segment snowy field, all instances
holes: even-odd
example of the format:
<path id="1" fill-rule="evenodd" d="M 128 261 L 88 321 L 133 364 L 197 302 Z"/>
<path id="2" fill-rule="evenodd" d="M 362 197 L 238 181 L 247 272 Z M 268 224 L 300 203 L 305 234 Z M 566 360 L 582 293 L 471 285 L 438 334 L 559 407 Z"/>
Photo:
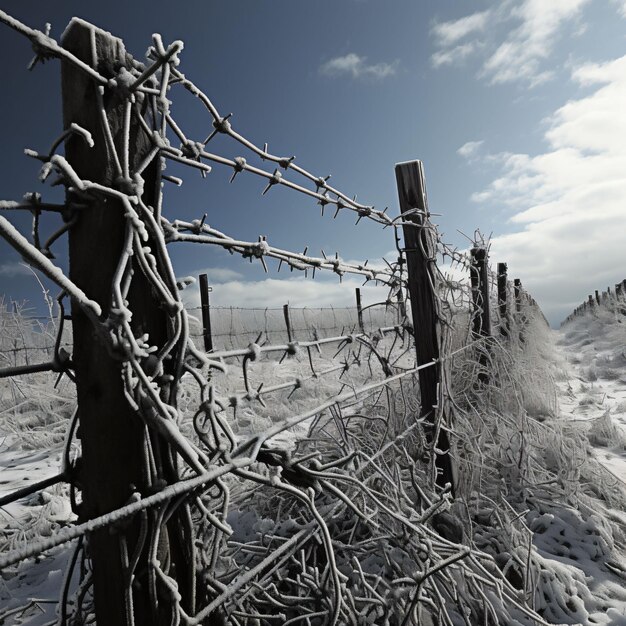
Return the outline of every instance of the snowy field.
<path id="1" fill-rule="evenodd" d="M 493 558 L 492 576 L 501 577 L 510 593 L 498 601 L 496 592 L 487 596 L 498 611 L 484 623 L 534 624 L 626 625 L 626 364 L 626 315 L 617 307 L 605 307 L 565 325 L 560 331 L 549 331 L 540 319 L 531 321 L 523 340 L 509 348 L 495 346 L 492 356 L 495 371 L 492 387 L 477 395 L 468 382 L 469 360 L 461 357 L 452 364 L 453 393 L 465 415 L 475 414 L 474 418 L 460 417 L 457 425 L 460 443 L 455 452 L 460 467 L 463 501 L 452 505 L 452 512 L 469 518 L 457 540 Z M 250 387 L 285 387 L 265 396 L 265 406 L 240 401 L 246 390 L 240 361 L 214 380 L 223 395 L 233 398 L 229 420 L 237 437 L 244 437 L 338 393 L 383 375 L 381 363 L 369 351 L 367 359 L 354 359 L 350 348 L 327 347 L 311 356 L 305 351 L 280 362 L 260 359 L 248 371 Z M 61 471 L 66 432 L 75 407 L 72 384 L 64 377 L 44 373 L 2 380 L 0 399 L 0 497 Z M 63 546 L 4 570 L 0 582 L 0 624 L 40 626 L 59 623 L 56 605 L 64 585 L 74 591 L 78 581 L 65 579 L 72 546 Z M 74 521 L 66 486 L 56 485 L 0 509 L 0 550 L 6 551 L 51 534 Z M 23 344 L 42 345 L 52 328 L 35 328 L 4 312 L 5 338 L 11 321 Z M 398 366 L 410 367 L 413 356 L 409 342 L 392 333 L 381 338 L 377 352 L 385 355 L 392 347 L 399 356 Z M 250 532 L 244 515 L 233 508 L 229 518 L 237 539 L 243 542 Z M 281 435 L 278 442 L 287 449 L 309 432 L 309 421 Z M 4 364 L 18 364 L 17 343 L 2 343 Z M 451 624 L 467 624 L 461 599 L 457 607 L 451 606 L 448 615 Z M 180 406 L 197 407 L 194 387 L 186 384 Z M 506 599 L 514 597 L 529 610 L 525 613 Z M 440 623 L 424 612 L 424 624 Z"/>

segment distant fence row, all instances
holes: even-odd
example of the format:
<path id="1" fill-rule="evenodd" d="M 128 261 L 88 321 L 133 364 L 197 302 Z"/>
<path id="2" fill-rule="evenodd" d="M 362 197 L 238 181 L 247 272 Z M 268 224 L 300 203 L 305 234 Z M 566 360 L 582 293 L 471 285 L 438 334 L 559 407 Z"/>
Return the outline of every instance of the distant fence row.
<path id="1" fill-rule="evenodd" d="M 615 284 L 613 291 L 609 285 L 605 291 L 595 290 L 594 294 L 589 294 L 586 300 L 579 305 L 574 310 L 562 323 L 562 325 L 571 321 L 598 307 L 609 303 L 622 302 L 626 302 L 626 278 L 620 282 Z"/>
<path id="2" fill-rule="evenodd" d="M 212 349 L 235 348 L 242 348 L 253 342 L 264 340 L 273 343 L 295 340 L 301 341 L 359 332 L 363 332 L 370 335 L 380 328 L 395 325 L 401 319 L 396 305 L 383 303 L 361 309 L 360 307 L 294 307 L 287 304 L 280 308 L 212 307 L 202 315 L 202 307 L 190 308 L 190 334 L 200 346 L 202 338 L 208 339 Z M 210 315 L 210 324 L 206 324 L 206 314 Z"/>
<path id="3" fill-rule="evenodd" d="M 204 327 L 200 307 L 189 307 L 190 335 L 201 350 L 204 338 L 210 338 L 213 350 L 243 348 L 254 342 L 284 343 L 291 340 L 302 341 L 360 332 L 371 335 L 381 328 L 393 326 L 400 321 L 397 305 L 384 303 L 365 307 L 295 307 L 287 305 L 280 308 L 256 308 L 216 306 L 210 308 L 210 327 Z M 56 323 L 54 319 L 34 315 L 4 307 L 0 312 L 0 355 L 8 364 L 29 363 L 31 357 L 40 358 L 44 355 L 52 356 L 54 352 Z M 71 326 L 67 325 L 61 339 L 61 345 L 71 350 L 72 342 Z"/>

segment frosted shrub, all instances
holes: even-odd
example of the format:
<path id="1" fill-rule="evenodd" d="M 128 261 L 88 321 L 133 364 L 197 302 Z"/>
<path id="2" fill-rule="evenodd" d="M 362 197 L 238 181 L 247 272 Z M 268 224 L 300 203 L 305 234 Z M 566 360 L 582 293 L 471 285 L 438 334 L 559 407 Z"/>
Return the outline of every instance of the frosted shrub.
<path id="1" fill-rule="evenodd" d="M 590 443 L 605 447 L 617 448 L 622 450 L 626 449 L 626 434 L 621 426 L 613 419 L 609 410 L 606 410 L 602 416 L 593 420 L 588 432 L 588 436 Z"/>

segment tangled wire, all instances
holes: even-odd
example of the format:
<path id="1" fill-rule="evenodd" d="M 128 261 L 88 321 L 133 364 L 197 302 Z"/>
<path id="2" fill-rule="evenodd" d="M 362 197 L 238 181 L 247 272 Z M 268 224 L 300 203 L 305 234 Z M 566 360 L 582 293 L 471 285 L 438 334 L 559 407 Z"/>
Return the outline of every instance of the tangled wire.
<path id="1" fill-rule="evenodd" d="M 500 324 L 510 329 L 507 341 L 472 335 L 472 318 L 480 313 L 469 285 L 457 273 L 471 270 L 472 258 L 443 244 L 426 210 L 418 225 L 433 240 L 432 260 L 450 260 L 450 275 L 438 270 L 434 276 L 442 370 L 435 428 L 448 430 L 458 477 L 455 498 L 433 480 L 434 458 L 442 453 L 425 434 L 417 379 L 420 370 L 436 363 L 415 364 L 412 323 L 407 315 L 406 260 L 399 229 L 416 224 L 405 214 L 397 218 L 356 201 L 298 165 L 292 157 L 275 156 L 241 136 L 201 90 L 179 70 L 182 42 L 167 45 L 155 34 L 144 65 L 124 53 L 115 60 L 100 56 L 106 34 L 90 25 L 75 21 L 90 34 L 90 49 L 84 60 L 50 38 L 0 12 L 0 19 L 32 40 L 38 60 L 56 56 L 86 80 L 98 113 L 98 127 L 88 129 L 73 121 L 47 153 L 27 152 L 42 163 L 41 180 L 56 176 L 66 190 L 67 204 L 56 207 L 31 194 L 21 202 L 2 202 L 0 208 L 33 213 L 33 242 L 0 215 L 0 234 L 33 266 L 61 288 L 59 322 L 64 321 L 63 301 L 71 298 L 73 322 L 82 315 L 121 381 L 124 400 L 138 420 L 132 430 L 138 437 L 139 479 L 112 510 L 98 511 L 84 483 L 75 453 L 78 429 L 85 433 L 87 416 L 78 411 L 68 432 L 65 471 L 78 524 L 0 555 L 2 568 L 71 540 L 76 543 L 61 595 L 60 624 L 88 623 L 102 608 L 94 546 L 104 532 L 115 545 L 123 597 L 121 614 L 126 623 L 208 624 L 409 624 L 546 623 L 535 610 L 532 576 L 541 572 L 522 529 L 505 540 L 516 554 L 500 564 L 494 536 L 520 517 L 515 510 L 503 512 L 499 497 L 552 479 L 551 469 L 530 457 L 525 442 L 539 427 L 527 417 L 530 402 L 513 371 L 532 347 L 529 338 L 538 328 L 536 307 L 526 300 Z M 167 246 L 177 241 L 215 245 L 265 264 L 268 257 L 297 270 L 353 274 L 388 287 L 387 305 L 398 310 L 397 323 L 368 334 L 355 328 L 339 336 L 275 345 L 260 337 L 248 347 L 206 354 L 195 346 Z M 256 242 L 241 241 L 205 224 L 206 216 L 190 222 L 167 218 L 159 176 L 153 185 L 150 171 L 161 170 L 168 159 L 208 174 L 211 163 L 265 179 L 265 192 L 278 184 L 332 207 L 392 228 L 399 258 L 383 266 L 344 262 L 339 255 L 316 257 L 272 247 L 263 236 Z M 53 264 L 51 248 L 65 232 L 72 236 L 93 206 L 106 200 L 123 225 L 120 251 L 104 301 L 90 296 L 90 285 L 77 285 Z M 214 130 L 202 141 L 189 138 L 171 114 L 170 92 L 183 89 L 204 104 Z M 68 142 L 104 142 L 111 172 L 106 180 L 90 180 L 78 174 L 80 166 L 56 151 Z M 146 330 L 132 305 L 140 283 L 164 314 L 166 332 L 162 340 Z M 277 165 L 271 172 L 251 164 L 243 157 L 229 159 L 206 151 L 215 134 L 227 135 L 259 160 Z M 7 368 L 5 376 L 48 369 L 74 377 L 80 356 L 65 354 L 58 340 L 52 360 L 36 369 L 30 365 Z M 42 244 L 38 219 L 44 210 L 60 214 L 64 225 Z M 502 516 L 491 535 L 483 531 L 493 511 Z M 281 381 L 263 381 L 263 373 L 272 370 Z M 498 495 L 489 485 L 506 484 Z"/>

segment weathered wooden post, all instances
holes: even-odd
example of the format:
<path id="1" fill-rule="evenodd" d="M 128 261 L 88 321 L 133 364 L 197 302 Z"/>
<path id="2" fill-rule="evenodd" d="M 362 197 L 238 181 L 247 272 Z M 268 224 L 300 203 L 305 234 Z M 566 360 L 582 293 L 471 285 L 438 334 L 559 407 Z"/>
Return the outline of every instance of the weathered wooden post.
<path id="1" fill-rule="evenodd" d="M 508 337 L 509 331 L 509 323 L 507 307 L 508 286 L 507 275 L 507 263 L 498 263 L 498 273 L 497 277 L 498 299 L 500 322 L 500 334 L 504 337 Z"/>
<path id="2" fill-rule="evenodd" d="M 211 352 L 213 349 L 212 333 L 210 307 L 210 299 L 209 295 L 212 289 L 208 284 L 208 278 L 207 274 L 199 274 L 199 283 L 201 302 L 204 344 L 206 352 Z"/>
<path id="3" fill-rule="evenodd" d="M 601 300 L 599 290 L 595 290 L 595 296 L 596 302 L 599 306 L 601 302 Z"/>
<path id="4" fill-rule="evenodd" d="M 491 335 L 491 320 L 489 298 L 488 265 L 488 256 L 485 248 L 474 248 L 470 251 L 472 260 L 470 274 L 472 290 L 473 312 L 473 330 L 474 338 Z"/>
<path id="5" fill-rule="evenodd" d="M 293 339 L 291 323 L 289 313 L 289 305 L 284 303 L 283 310 L 284 318 L 287 330 L 288 338 L 288 343 L 292 343 Z"/>
<path id="6" fill-rule="evenodd" d="M 522 301 L 523 293 L 521 280 L 517 277 L 514 281 L 514 294 L 516 305 L 516 318 L 517 324 L 519 328 L 519 338 L 521 343 L 525 342 L 523 327 L 525 323 L 525 316 L 522 315 Z"/>
<path id="7" fill-rule="evenodd" d="M 491 324 L 489 294 L 488 260 L 487 249 L 481 248 L 472 248 L 470 274 L 473 306 L 472 315 L 472 334 L 474 341 L 491 337 Z M 478 381 L 484 385 L 489 383 L 489 377 L 487 373 L 487 367 L 488 363 L 487 354 L 488 347 L 485 340 L 477 348 L 479 368 Z"/>
<path id="8" fill-rule="evenodd" d="M 619 282 L 621 297 L 622 301 L 626 301 L 626 279 L 624 279 L 620 284 Z M 626 314 L 626 310 L 624 307 L 620 306 L 618 310 L 622 314 Z"/>
<path id="9" fill-rule="evenodd" d="M 77 479 L 83 489 L 79 519 L 83 521 L 105 514 L 128 503 L 129 498 L 151 494 L 154 478 L 168 484 L 179 479 L 173 453 L 159 436 L 149 431 L 125 396 L 122 372 L 123 361 L 113 357 L 104 343 L 95 338 L 93 324 L 78 306 L 72 306 L 73 344 L 82 458 Z M 151 537 L 156 530 L 156 512 L 148 511 L 143 525 L 138 516 L 123 525 L 94 531 L 88 535 L 88 552 L 91 562 L 95 611 L 98 624 L 121 626 L 161 624 L 170 611 L 164 596 L 159 608 L 154 606 L 149 593 L 150 556 L 146 536 Z M 112 307 L 126 305 L 115 301 L 113 293 L 114 275 L 125 245 L 126 209 L 119 199 L 103 194 L 77 195 L 77 189 L 67 186 L 67 204 L 82 203 L 77 221 L 69 231 L 69 278 L 91 298 L 101 305 L 104 321 L 112 312 Z M 79 178 L 125 190 L 132 181 L 119 181 L 110 150 L 107 146 L 97 91 L 100 87 L 71 61 L 62 60 L 63 123 L 66 130 L 73 122 L 91 133 L 94 143 L 92 149 L 76 134 L 69 135 L 65 144 L 65 157 Z M 113 78 L 123 66 L 129 71 L 133 66 L 121 40 L 74 17 L 66 30 L 62 42 L 63 47 L 102 75 Z M 167 525 L 160 528 L 161 543 L 158 558 L 171 564 L 169 575 L 175 579 L 186 611 L 193 612 L 195 587 L 192 531 L 175 510 Z M 132 314 L 131 327 L 136 337 L 148 333 L 151 345 L 164 346 L 168 338 L 167 314 L 160 308 L 139 264 L 133 260 L 133 274 L 127 299 Z M 104 88 L 102 102 L 117 151 L 122 154 L 124 127 L 125 94 L 112 83 Z M 152 144 L 136 120 L 131 115 L 128 163 L 131 171 L 152 150 Z M 155 207 L 160 187 L 160 161 L 155 158 L 142 173 L 143 189 L 134 189 L 147 207 Z M 152 477 L 146 467 L 146 447 L 149 443 L 159 455 L 160 474 Z M 133 582 L 129 579 L 123 564 L 123 552 L 137 560 Z M 151 247 L 154 242 L 149 239 L 142 245 Z"/>
<path id="10" fill-rule="evenodd" d="M 360 333 L 365 334 L 363 319 L 363 315 L 361 299 L 361 293 L 360 288 L 355 288 L 356 296 L 356 302 L 357 308 L 358 322 Z"/>
<path id="11" fill-rule="evenodd" d="M 516 304 L 516 311 L 519 315 L 521 312 L 521 301 L 522 287 L 520 279 L 516 278 L 514 281 L 514 296 Z"/>
<path id="12" fill-rule="evenodd" d="M 594 308 L 592 307 L 596 304 L 594 299 L 593 295 L 589 294 L 588 297 L 588 303 L 590 308 Z"/>
<path id="13" fill-rule="evenodd" d="M 420 417 L 424 417 L 430 426 L 425 432 L 433 451 L 437 485 L 443 487 L 448 483 L 455 487 L 452 463 L 449 453 L 449 437 L 445 427 L 448 416 L 440 383 L 442 379 L 442 364 L 439 360 L 439 329 L 436 263 L 436 243 L 429 217 L 423 165 L 420 160 L 396 164 L 395 169 L 400 208 L 406 223 L 403 228 L 408 277 L 408 286 L 416 348 L 417 365 L 434 364 L 419 371 L 420 395 Z"/>

